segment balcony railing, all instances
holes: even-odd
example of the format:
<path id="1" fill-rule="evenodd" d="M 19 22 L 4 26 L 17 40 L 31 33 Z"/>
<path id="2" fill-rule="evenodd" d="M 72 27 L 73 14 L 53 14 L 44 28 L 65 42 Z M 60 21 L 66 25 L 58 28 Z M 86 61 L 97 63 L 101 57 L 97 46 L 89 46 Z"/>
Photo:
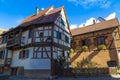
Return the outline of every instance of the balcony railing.
<path id="1" fill-rule="evenodd" d="M 21 39 L 21 37 L 17 36 L 19 37 L 16 37 L 12 39 L 8 40 L 7 45 L 7 47 L 15 46 L 16 45 L 20 45 Z"/>
<path id="2" fill-rule="evenodd" d="M 1 43 L 0 46 L 0 48 L 5 48 L 6 47 L 6 43 Z"/>

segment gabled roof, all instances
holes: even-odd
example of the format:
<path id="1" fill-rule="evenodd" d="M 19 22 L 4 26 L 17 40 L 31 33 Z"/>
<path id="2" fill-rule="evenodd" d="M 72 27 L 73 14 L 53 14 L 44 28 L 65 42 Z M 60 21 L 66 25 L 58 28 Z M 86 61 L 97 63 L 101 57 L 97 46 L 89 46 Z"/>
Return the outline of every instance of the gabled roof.
<path id="1" fill-rule="evenodd" d="M 0 27 L 0 34 L 1 34 L 7 31 L 6 29 L 1 29 Z"/>
<path id="2" fill-rule="evenodd" d="M 19 26 L 24 26 L 22 27 L 28 26 L 32 24 L 38 24 L 47 23 L 54 22 L 58 17 L 63 7 L 58 8 L 54 9 L 52 5 L 51 7 L 47 8 L 48 9 L 43 10 L 37 14 L 35 14 L 24 19 Z"/>
<path id="3" fill-rule="evenodd" d="M 29 16 L 22 21 L 17 27 L 13 28 L 2 34 L 0 35 L 3 35 L 9 32 L 19 28 L 27 27 L 34 24 L 39 24 L 52 23 L 55 21 L 56 21 L 56 20 L 60 15 L 61 10 L 64 8 L 63 6 L 58 8 L 53 9 L 55 8 L 52 6 L 50 7 L 45 9 L 37 13 L 39 14 L 36 14 L 36 13 L 30 16 Z"/>
<path id="4" fill-rule="evenodd" d="M 71 30 L 72 36 L 83 34 L 91 32 L 93 32 L 106 29 L 115 27 L 119 25 L 118 19 L 116 18 L 109 20 L 101 22 L 102 23 L 98 23 L 91 25 L 80 28 L 73 29 Z"/>

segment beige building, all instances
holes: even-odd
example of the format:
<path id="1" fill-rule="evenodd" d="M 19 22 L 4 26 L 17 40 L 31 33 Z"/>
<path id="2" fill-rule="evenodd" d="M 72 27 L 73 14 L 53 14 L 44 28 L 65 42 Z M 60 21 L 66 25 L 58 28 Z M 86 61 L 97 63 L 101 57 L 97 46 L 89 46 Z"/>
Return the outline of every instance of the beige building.
<path id="1" fill-rule="evenodd" d="M 99 23 L 93 23 L 93 25 L 85 26 L 84 27 L 71 30 L 72 36 L 72 38 L 71 45 L 74 51 L 75 52 L 72 52 L 70 56 L 71 60 L 72 67 L 79 67 L 83 68 L 90 67 L 112 67 L 120 65 L 120 30 L 119 23 L 117 18 L 109 20 L 106 21 L 103 21 Z"/>

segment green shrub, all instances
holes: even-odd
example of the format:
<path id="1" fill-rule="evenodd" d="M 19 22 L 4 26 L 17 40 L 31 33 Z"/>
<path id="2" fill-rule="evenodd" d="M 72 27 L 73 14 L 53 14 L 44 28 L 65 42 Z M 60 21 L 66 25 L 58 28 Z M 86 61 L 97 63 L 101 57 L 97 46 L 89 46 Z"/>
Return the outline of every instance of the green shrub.
<path id="1" fill-rule="evenodd" d="M 120 74 L 120 65 L 117 70 L 117 73 Z"/>
<path id="2" fill-rule="evenodd" d="M 103 44 L 99 45 L 98 46 L 98 50 L 101 50 L 106 49 L 106 46 Z"/>
<path id="3" fill-rule="evenodd" d="M 72 47 L 70 50 L 70 53 L 74 53 L 74 49 Z"/>
<path id="4" fill-rule="evenodd" d="M 88 46 L 82 46 L 82 50 L 85 51 L 89 50 L 88 49 Z"/>

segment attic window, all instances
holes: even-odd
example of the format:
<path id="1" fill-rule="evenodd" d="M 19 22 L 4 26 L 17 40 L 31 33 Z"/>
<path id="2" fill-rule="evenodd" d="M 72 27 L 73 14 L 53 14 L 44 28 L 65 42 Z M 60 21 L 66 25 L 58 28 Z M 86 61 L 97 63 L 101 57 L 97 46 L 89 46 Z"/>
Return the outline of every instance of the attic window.
<path id="1" fill-rule="evenodd" d="M 61 17 L 61 22 L 62 26 L 65 26 L 65 23 L 63 19 Z"/>

